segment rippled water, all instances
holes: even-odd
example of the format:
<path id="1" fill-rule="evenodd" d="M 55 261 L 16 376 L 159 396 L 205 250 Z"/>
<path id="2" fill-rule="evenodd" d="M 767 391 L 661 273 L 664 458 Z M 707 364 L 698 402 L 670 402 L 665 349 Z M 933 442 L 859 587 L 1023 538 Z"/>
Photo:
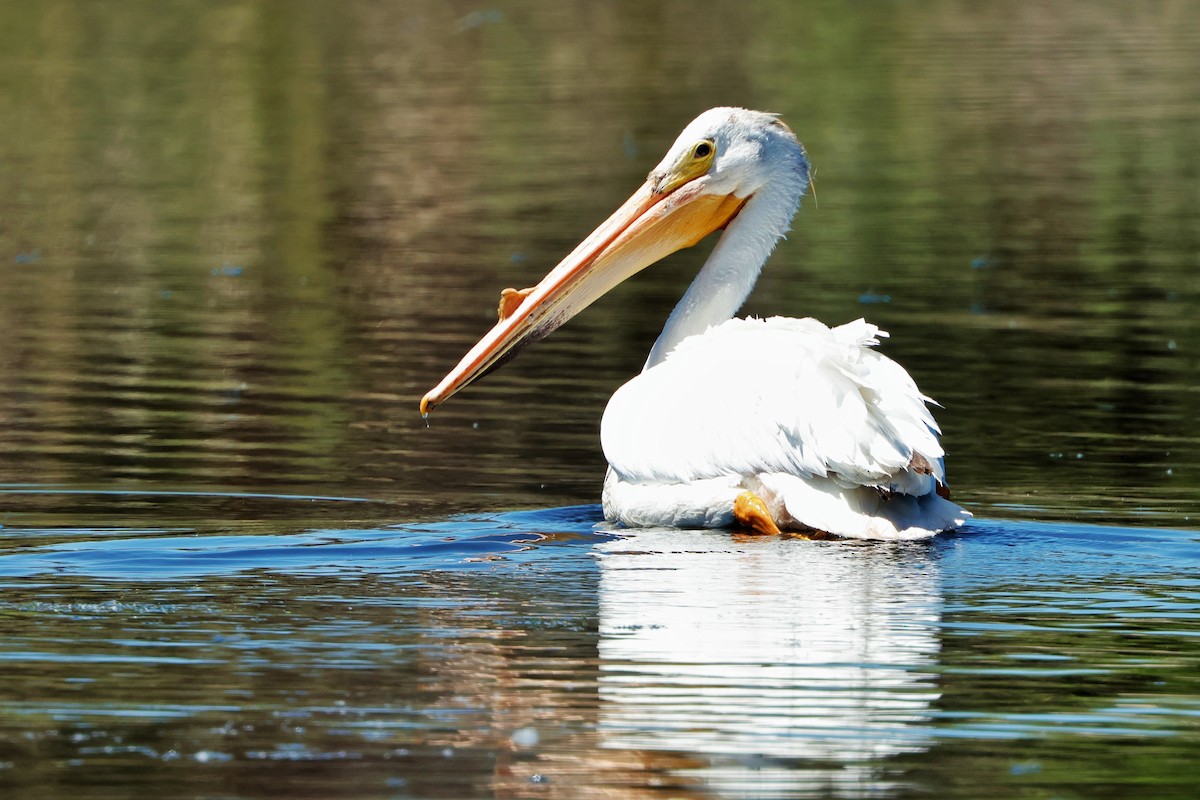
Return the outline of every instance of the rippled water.
<path id="1" fill-rule="evenodd" d="M 1189 797 L 1198 776 L 1193 758 L 1200 729 L 1200 547 L 1193 531 L 985 521 L 932 542 L 855 544 L 733 536 L 722 532 L 598 531 L 599 508 L 583 507 L 372 527 L 295 527 L 242 523 L 205 533 L 182 527 L 4 528 L 0 564 L 6 632 L 3 730 L 6 797 L 42 797 L 52 786 L 102 797 L 151 795 L 413 797 L 642 795 L 755 797 L 880 796 L 1049 793 L 1058 796 L 1122 796 L 1147 783 L 1156 797 Z"/>
<path id="2" fill-rule="evenodd" d="M 0 622 L 0 794 L 6 797 L 1192 797 L 1200 777 L 1200 523 L 1200 383 L 1200 19 L 1189 2 L 1093 3 L 752 4 L 528 3 L 87 3 L 0 4 Z M 815 163 L 818 188 L 767 268 L 747 312 L 876 322 L 893 333 L 885 346 L 939 402 L 955 497 L 978 515 L 966 531 L 925 543 L 873 544 L 747 539 L 720 532 L 612 531 L 600 524 L 598 422 L 608 395 L 635 370 L 707 247 L 648 271 L 422 423 L 415 403 L 490 323 L 501 287 L 530 285 L 630 192 L 689 118 L 721 102 L 777 110 L 795 128 Z"/>

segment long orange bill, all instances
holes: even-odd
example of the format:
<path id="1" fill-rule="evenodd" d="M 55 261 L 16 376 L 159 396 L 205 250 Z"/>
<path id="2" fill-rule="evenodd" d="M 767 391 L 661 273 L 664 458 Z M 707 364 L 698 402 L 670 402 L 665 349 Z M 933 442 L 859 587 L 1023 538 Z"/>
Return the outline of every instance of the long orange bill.
<path id="1" fill-rule="evenodd" d="M 713 231 L 725 226 L 739 211 L 747 199 L 729 195 L 706 194 L 703 190 L 707 181 L 701 177 L 667 194 L 657 194 L 649 180 L 533 288 L 520 293 L 506 293 L 502 298 L 500 320 L 420 402 L 422 416 L 487 373 L 513 358 L 523 347 L 546 336 L 622 281 L 675 251 L 693 245 Z"/>

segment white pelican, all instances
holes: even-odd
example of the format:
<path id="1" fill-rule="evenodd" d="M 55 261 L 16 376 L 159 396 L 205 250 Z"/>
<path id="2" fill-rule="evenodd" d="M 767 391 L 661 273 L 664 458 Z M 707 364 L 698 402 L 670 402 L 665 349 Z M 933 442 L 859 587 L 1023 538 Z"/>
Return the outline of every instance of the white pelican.
<path id="1" fill-rule="evenodd" d="M 612 395 L 602 420 L 601 439 L 609 467 L 602 494 L 606 519 L 629 526 L 744 527 L 762 534 L 793 530 L 856 538 L 918 539 L 961 526 L 970 514 L 948 500 L 938 428 L 913 380 L 901 366 L 872 349 L 886 333 L 861 319 L 832 329 L 813 319 L 734 319 L 777 241 L 786 233 L 810 180 L 806 153 L 789 128 L 773 115 L 736 108 L 714 108 L 690 123 L 637 191 L 535 287 L 501 292 L 498 322 L 420 403 L 422 415 L 511 358 L 523 347 L 547 335 L 627 277 L 721 228 L 725 229 L 707 261 L 669 317 L 641 372 Z"/>

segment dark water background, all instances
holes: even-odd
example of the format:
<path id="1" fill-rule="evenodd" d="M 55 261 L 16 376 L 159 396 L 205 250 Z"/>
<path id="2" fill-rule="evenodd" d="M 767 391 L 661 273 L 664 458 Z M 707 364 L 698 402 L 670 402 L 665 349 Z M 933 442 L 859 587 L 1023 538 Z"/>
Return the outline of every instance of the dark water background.
<path id="1" fill-rule="evenodd" d="M 1200 17 L 1193 2 L 804 3 L 66 2 L 0 2 L 0 791 L 5 798 L 324 797 L 1194 797 L 1200 769 L 1200 95 Z M 639 366 L 708 244 L 648 271 L 422 423 L 415 403 L 491 322 L 500 288 L 530 285 L 626 197 L 693 115 L 721 103 L 781 112 L 816 164 L 817 189 L 767 268 L 746 313 L 875 321 L 893 334 L 885 347 L 939 403 L 955 497 L 979 518 L 962 533 L 917 545 L 745 540 L 725 533 L 596 531 L 603 460 L 596 433 L 606 397 Z"/>

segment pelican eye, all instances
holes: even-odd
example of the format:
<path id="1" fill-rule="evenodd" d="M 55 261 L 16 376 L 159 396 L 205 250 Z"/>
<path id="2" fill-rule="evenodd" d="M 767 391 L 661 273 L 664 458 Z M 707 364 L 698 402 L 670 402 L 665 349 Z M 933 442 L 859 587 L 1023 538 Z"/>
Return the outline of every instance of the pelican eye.
<path id="1" fill-rule="evenodd" d="M 668 194 L 683 185 L 703 176 L 710 170 L 717 154 L 714 140 L 706 139 L 696 143 L 689 149 L 674 158 L 673 162 L 660 173 L 652 172 L 649 177 L 655 194 L 660 195 Z"/>

